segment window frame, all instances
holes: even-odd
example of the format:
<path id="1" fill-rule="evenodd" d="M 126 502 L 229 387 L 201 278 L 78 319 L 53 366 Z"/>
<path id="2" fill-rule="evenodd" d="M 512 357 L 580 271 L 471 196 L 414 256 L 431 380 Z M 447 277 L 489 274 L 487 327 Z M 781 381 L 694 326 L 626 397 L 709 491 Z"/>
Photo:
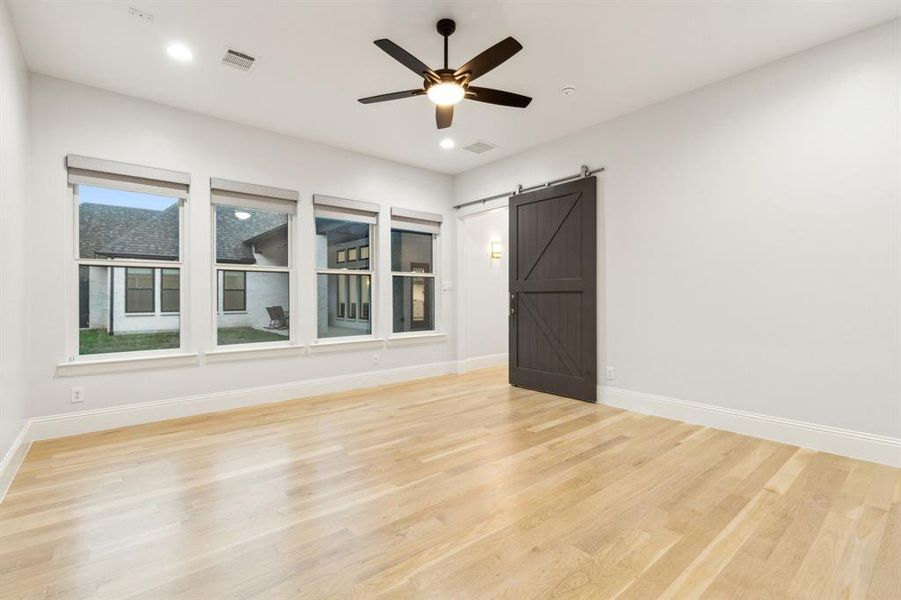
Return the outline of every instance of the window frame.
<path id="1" fill-rule="evenodd" d="M 370 250 L 368 258 L 369 269 L 327 268 L 319 268 L 314 264 L 314 280 L 317 286 L 314 320 L 316 326 L 314 344 L 333 344 L 345 342 L 364 342 L 378 339 L 377 334 L 378 321 L 373 306 L 376 297 L 378 265 L 378 255 Z M 350 321 L 368 323 L 371 331 L 367 334 L 327 337 L 319 337 L 318 320 L 318 288 L 320 275 L 326 275 L 326 282 L 329 275 L 345 276 L 345 308 L 343 317 L 337 317 L 341 301 L 340 296 L 336 305 L 336 318 L 346 322 Z M 318 216 L 314 205 L 313 224 L 313 244 L 316 239 L 316 219 L 323 218 L 366 224 L 369 229 L 368 244 L 370 248 L 377 247 L 379 213 L 375 212 L 370 213 L 375 223 L 365 221 L 351 213 L 346 216 Z M 370 283 L 369 316 L 365 319 L 360 316 L 360 301 L 363 276 L 368 276 Z M 357 277 L 357 307 L 355 317 L 350 317 L 351 300 L 350 295 L 351 277 Z M 347 253 L 351 246 L 337 251 L 346 253 L 344 263 L 348 262 Z M 330 206 L 323 207 L 327 212 Z M 336 264 L 339 262 L 336 254 Z"/>
<path id="2" fill-rule="evenodd" d="M 70 178 L 67 184 L 67 210 L 70 256 L 65 298 L 68 316 L 66 330 L 66 364 L 91 363 L 169 357 L 188 354 L 190 343 L 190 316 L 183 311 L 178 312 L 179 326 L 179 346 L 172 348 L 87 354 L 80 353 L 79 274 L 80 267 L 102 267 L 110 269 L 151 268 L 155 271 L 163 269 L 179 269 L 179 306 L 185 306 L 188 272 L 185 250 L 188 246 L 189 216 L 187 206 L 190 196 L 190 183 L 183 184 L 183 189 L 172 188 L 171 194 L 151 189 L 142 190 L 142 185 L 133 183 L 114 173 L 97 172 L 91 173 L 96 182 L 88 183 L 73 183 Z M 94 187 L 128 192 L 171 197 L 178 205 L 178 260 L 154 260 L 131 258 L 81 258 L 80 253 L 80 186 Z M 128 313 L 122 312 L 128 316 L 155 315 L 158 313 Z"/>
<path id="3" fill-rule="evenodd" d="M 403 222 L 392 220 L 390 232 L 399 231 L 427 235 L 431 235 L 432 253 L 432 259 L 431 272 L 427 273 L 411 271 L 393 271 L 393 256 L 389 258 L 392 262 L 392 270 L 390 274 L 392 283 L 391 288 L 391 298 L 392 314 L 391 331 L 389 335 L 389 339 L 412 337 L 433 336 L 441 333 L 440 282 L 441 278 L 440 271 L 440 233 L 422 231 L 404 228 Z M 394 332 L 393 312 L 395 300 L 394 295 L 394 277 L 417 278 L 433 278 L 433 305 L 432 309 L 433 317 L 433 328 L 423 329 Z"/>
<path id="4" fill-rule="evenodd" d="M 137 315 L 155 316 L 157 312 L 156 309 L 156 283 L 157 269 L 153 268 L 149 268 L 150 284 L 150 288 L 129 288 L 129 271 L 140 269 L 149 269 L 146 267 L 133 267 L 125 267 L 125 277 L 124 288 L 125 292 L 124 301 L 124 312 L 126 315 L 139 316 Z M 151 308 L 149 311 L 139 310 L 129 310 L 129 290 L 146 291 L 150 291 L 150 298 Z"/>
<path id="5" fill-rule="evenodd" d="M 298 213 L 297 202 L 278 198 L 258 197 L 246 197 L 242 194 L 213 188 L 211 184 L 210 236 L 211 242 L 212 271 L 211 282 L 213 292 L 211 296 L 211 333 L 213 353 L 274 348 L 301 347 L 296 319 L 291 313 L 298 300 L 295 250 L 295 231 Z M 217 211 L 219 206 L 276 212 L 287 215 L 287 226 L 288 242 L 286 266 L 226 263 L 218 263 L 217 250 Z M 220 314 L 239 314 L 247 312 L 247 272 L 266 273 L 286 273 L 288 277 L 288 336 L 283 340 L 221 345 L 218 339 L 218 321 Z M 244 311 L 224 311 L 224 292 L 221 298 L 219 292 L 219 271 L 235 271 L 244 273 Z M 214 202 L 211 198 L 220 191 L 223 197 L 227 196 L 228 201 Z M 268 204 L 272 209 L 264 208 Z"/>

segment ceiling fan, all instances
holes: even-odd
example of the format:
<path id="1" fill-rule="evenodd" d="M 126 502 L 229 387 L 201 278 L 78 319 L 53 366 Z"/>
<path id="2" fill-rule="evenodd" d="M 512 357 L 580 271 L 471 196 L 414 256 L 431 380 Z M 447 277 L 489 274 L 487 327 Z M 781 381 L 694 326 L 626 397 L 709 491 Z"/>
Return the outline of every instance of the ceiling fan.
<path id="1" fill-rule="evenodd" d="M 453 119 L 454 106 L 464 99 L 468 99 L 491 104 L 521 108 L 527 107 L 532 99 L 515 93 L 469 85 L 472 81 L 500 65 L 522 49 L 522 45 L 512 37 L 508 37 L 478 55 L 456 70 L 448 68 L 448 37 L 453 34 L 457 26 L 452 19 L 440 19 L 437 24 L 437 32 L 444 37 L 444 68 L 434 70 L 396 44 L 387 39 L 374 40 L 374 44 L 405 66 L 424 79 L 423 88 L 383 94 L 359 99 L 361 103 L 368 104 L 425 95 L 436 105 L 436 121 L 438 129 L 450 127 Z"/>

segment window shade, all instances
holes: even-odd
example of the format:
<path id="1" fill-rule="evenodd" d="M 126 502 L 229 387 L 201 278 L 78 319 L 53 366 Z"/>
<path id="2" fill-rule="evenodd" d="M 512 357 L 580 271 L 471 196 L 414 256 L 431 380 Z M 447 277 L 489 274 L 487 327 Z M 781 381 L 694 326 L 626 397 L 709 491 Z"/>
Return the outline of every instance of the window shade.
<path id="1" fill-rule="evenodd" d="M 396 207 L 391 207 L 391 222 L 392 228 L 402 230 L 425 233 L 439 234 L 443 216 L 437 213 L 432 213 Z"/>
<path id="2" fill-rule="evenodd" d="M 211 203 L 218 204 L 239 205 L 257 209 L 291 213 L 295 212 L 299 196 L 298 192 L 291 190 L 245 183 L 217 178 L 210 178 L 211 197 Z"/>
<path id="3" fill-rule="evenodd" d="M 187 199 L 190 182 L 190 175 L 186 173 L 70 154 L 65 158 L 68 172 L 68 183 L 75 185 L 85 185 L 103 187 L 111 187 L 127 191 Z"/>
<path id="4" fill-rule="evenodd" d="M 360 201 L 315 194 L 313 197 L 314 211 L 316 217 L 375 224 L 379 213 L 379 205 L 374 203 Z"/>

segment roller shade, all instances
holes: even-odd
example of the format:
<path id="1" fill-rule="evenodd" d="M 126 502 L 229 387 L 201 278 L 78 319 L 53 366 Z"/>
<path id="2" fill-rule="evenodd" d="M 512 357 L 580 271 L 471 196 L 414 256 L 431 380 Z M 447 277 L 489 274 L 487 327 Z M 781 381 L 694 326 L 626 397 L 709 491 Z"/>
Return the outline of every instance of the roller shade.
<path id="1" fill-rule="evenodd" d="M 111 187 L 128 191 L 187 199 L 191 176 L 187 173 L 70 154 L 66 158 L 69 184 L 103 187 Z"/>
<path id="2" fill-rule="evenodd" d="M 378 204 L 316 194 L 313 198 L 315 217 L 359 222 L 371 224 L 376 224 L 380 206 Z"/>
<path id="3" fill-rule="evenodd" d="M 294 213 L 300 195 L 296 191 L 217 178 L 210 178 L 210 196 L 212 204 L 219 204 L 238 205 L 254 209 Z"/>
<path id="4" fill-rule="evenodd" d="M 436 235 L 440 233 L 440 227 L 443 220 L 443 215 L 436 213 L 432 213 L 397 207 L 391 207 L 391 223 L 392 229 L 434 234 Z"/>

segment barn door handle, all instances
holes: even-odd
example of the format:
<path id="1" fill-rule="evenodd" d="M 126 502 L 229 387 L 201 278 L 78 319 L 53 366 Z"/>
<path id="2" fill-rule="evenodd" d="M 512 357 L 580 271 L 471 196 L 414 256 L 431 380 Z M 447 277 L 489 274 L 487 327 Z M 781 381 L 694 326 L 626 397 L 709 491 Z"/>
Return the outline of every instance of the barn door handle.
<path id="1" fill-rule="evenodd" d="M 510 294 L 510 314 L 511 316 L 515 315 L 516 306 L 515 305 L 515 294 Z"/>

